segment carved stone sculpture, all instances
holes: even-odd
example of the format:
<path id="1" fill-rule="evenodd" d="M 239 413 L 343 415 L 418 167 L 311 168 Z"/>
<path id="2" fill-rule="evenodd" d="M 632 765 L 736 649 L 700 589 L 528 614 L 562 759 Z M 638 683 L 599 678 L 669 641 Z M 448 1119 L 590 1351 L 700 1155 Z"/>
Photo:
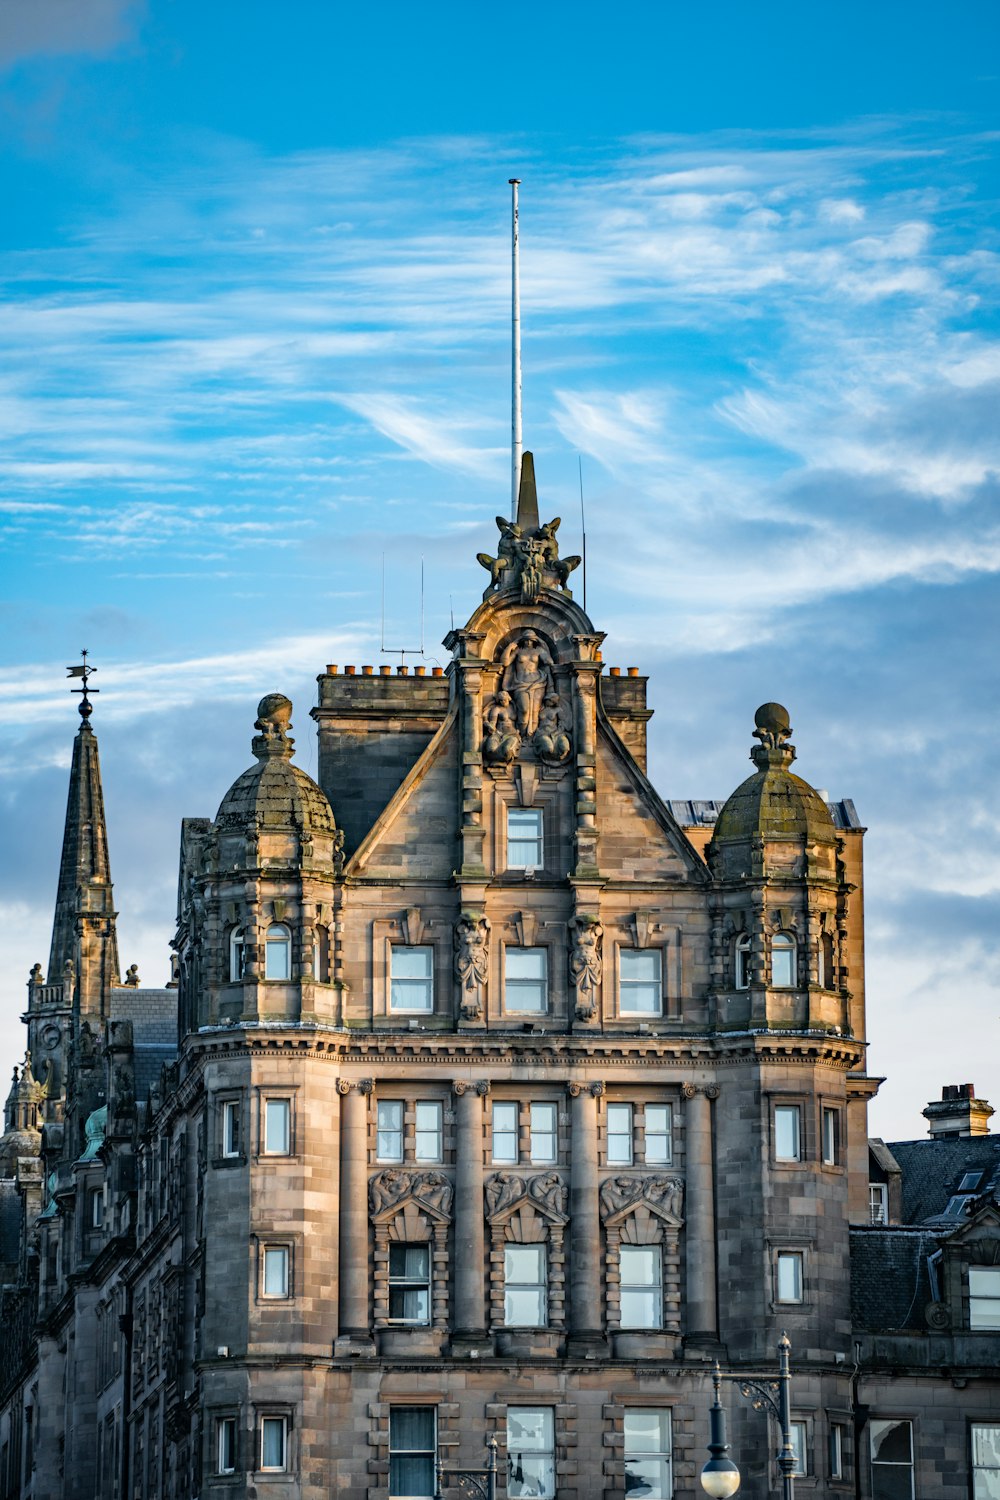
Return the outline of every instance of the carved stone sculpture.
<path id="1" fill-rule="evenodd" d="M 548 523 L 526 529 L 497 515 L 496 521 L 500 534 L 496 555 L 477 553 L 477 560 L 490 574 L 490 582 L 482 597 L 487 600 L 494 591 L 519 587 L 523 603 L 535 603 L 544 587 L 559 588 L 568 593 L 567 580 L 570 574 L 581 562 L 581 556 L 559 557 L 556 535 L 560 522 L 558 516 Z"/>
<path id="2" fill-rule="evenodd" d="M 481 992 L 487 981 L 489 964 L 489 942 L 490 922 L 486 917 L 464 913 L 456 925 L 454 935 L 455 957 L 455 974 L 462 990 L 461 1011 L 463 1018 L 469 1020 L 478 1019 L 482 1013 Z"/>
<path id="3" fill-rule="evenodd" d="M 616 1214 L 631 1204 L 640 1201 L 642 1197 L 642 1179 L 623 1176 L 605 1180 L 602 1184 L 599 1195 L 602 1218 Z"/>
<path id="4" fill-rule="evenodd" d="M 531 738 L 536 732 L 543 704 L 548 695 L 554 693 L 553 664 L 551 656 L 534 631 L 528 630 L 518 639 L 509 644 L 502 656 L 502 687 L 513 699 L 518 731 L 526 738 Z"/>
<path id="5" fill-rule="evenodd" d="M 602 1183 L 599 1196 L 602 1218 L 612 1217 L 631 1207 L 643 1202 L 680 1224 L 683 1195 L 683 1183 L 680 1178 L 667 1176 L 637 1177 L 620 1176 L 607 1179 Z"/>
<path id="6" fill-rule="evenodd" d="M 483 755 L 488 763 L 509 765 L 515 760 L 521 747 L 521 740 L 509 693 L 502 689 L 496 694 L 491 705 L 484 714 L 484 730 Z"/>
<path id="7" fill-rule="evenodd" d="M 550 1172 L 530 1179 L 528 1183 L 529 1196 L 541 1206 L 549 1211 L 562 1215 L 566 1214 L 567 1189 L 558 1173 Z"/>
<path id="8" fill-rule="evenodd" d="M 680 1220 L 683 1195 L 683 1181 L 677 1177 L 658 1176 L 644 1181 L 644 1199 L 652 1205 L 659 1207 L 663 1212 L 675 1219 Z"/>
<path id="9" fill-rule="evenodd" d="M 450 1216 L 453 1193 L 453 1185 L 443 1173 L 432 1171 L 414 1175 L 411 1179 L 412 1194 L 428 1207 L 445 1216 Z"/>
<path id="10" fill-rule="evenodd" d="M 485 1199 L 487 1216 L 492 1218 L 509 1208 L 526 1194 L 525 1180 L 516 1174 L 507 1172 L 497 1172 L 485 1184 Z"/>
<path id="11" fill-rule="evenodd" d="M 569 756 L 571 748 L 571 740 L 563 725 L 560 713 L 560 698 L 556 693 L 550 693 L 545 696 L 538 720 L 537 728 L 533 737 L 533 746 L 540 759 L 558 764 L 566 760 Z"/>
<path id="12" fill-rule="evenodd" d="M 596 1012 L 597 993 L 602 979 L 602 962 L 601 951 L 603 928 L 598 920 L 584 917 L 573 919 L 569 925 L 573 944 L 570 955 L 569 966 L 571 980 L 576 989 L 576 1014 L 578 1019 L 591 1020 Z"/>
<path id="13" fill-rule="evenodd" d="M 410 1193 L 411 1177 L 399 1169 L 390 1168 L 372 1177 L 369 1186 L 370 1207 L 373 1213 L 378 1213 L 398 1203 Z"/>

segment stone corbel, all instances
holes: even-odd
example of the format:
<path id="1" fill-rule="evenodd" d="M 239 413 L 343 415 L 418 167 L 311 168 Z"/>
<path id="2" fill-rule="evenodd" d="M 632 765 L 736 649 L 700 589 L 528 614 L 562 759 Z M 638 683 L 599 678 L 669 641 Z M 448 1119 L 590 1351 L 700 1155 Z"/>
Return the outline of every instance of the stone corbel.
<path id="1" fill-rule="evenodd" d="M 516 931 L 519 945 L 523 947 L 534 947 L 537 934 L 537 919 L 532 912 L 520 911 L 512 914 L 511 918 Z"/>
<path id="2" fill-rule="evenodd" d="M 420 911 L 416 908 L 408 908 L 404 914 L 402 920 L 402 926 L 405 943 L 409 946 L 421 946 L 424 941 L 424 923 Z"/>

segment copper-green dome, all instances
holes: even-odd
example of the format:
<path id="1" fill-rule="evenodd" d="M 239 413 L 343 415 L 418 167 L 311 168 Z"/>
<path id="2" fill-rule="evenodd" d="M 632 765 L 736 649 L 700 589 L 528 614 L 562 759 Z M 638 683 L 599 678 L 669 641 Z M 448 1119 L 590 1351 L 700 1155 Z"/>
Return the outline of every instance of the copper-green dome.
<path id="1" fill-rule="evenodd" d="M 261 700 L 255 727 L 260 731 L 251 744 L 258 762 L 239 777 L 222 800 L 216 818 L 217 827 L 230 829 L 256 826 L 297 829 L 332 834 L 336 827 L 332 808 L 321 788 L 303 771 L 291 763 L 293 742 L 287 733 L 291 704 L 283 695 L 273 694 Z"/>
<path id="2" fill-rule="evenodd" d="M 713 835 L 714 841 L 743 840 L 758 836 L 766 839 L 803 838 L 810 841 L 833 842 L 836 836 L 834 823 L 828 807 L 818 792 L 789 769 L 796 751 L 787 741 L 791 728 L 787 711 L 780 704 L 765 704 L 756 712 L 754 736 L 761 742 L 750 753 L 757 770 L 732 793 L 719 815 Z"/>

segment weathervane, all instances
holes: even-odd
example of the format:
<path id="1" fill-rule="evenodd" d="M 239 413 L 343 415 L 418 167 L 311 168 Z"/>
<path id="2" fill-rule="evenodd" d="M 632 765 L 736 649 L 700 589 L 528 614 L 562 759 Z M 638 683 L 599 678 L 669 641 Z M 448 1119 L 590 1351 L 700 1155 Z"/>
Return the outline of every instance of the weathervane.
<path id="1" fill-rule="evenodd" d="M 81 678 L 83 683 L 82 687 L 71 689 L 71 692 L 82 695 L 79 707 L 79 712 L 85 724 L 93 712 L 89 696 L 90 693 L 99 693 L 99 689 L 89 687 L 89 679 L 97 669 L 89 664 L 87 648 L 81 648 L 81 654 L 83 659 L 82 664 L 67 666 L 67 675 L 72 678 Z"/>

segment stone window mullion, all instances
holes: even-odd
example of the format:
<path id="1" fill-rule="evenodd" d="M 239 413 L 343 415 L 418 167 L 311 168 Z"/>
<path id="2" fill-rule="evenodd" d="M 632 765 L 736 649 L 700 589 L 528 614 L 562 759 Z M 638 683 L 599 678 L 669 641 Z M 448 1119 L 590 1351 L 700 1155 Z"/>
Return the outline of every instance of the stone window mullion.
<path id="1" fill-rule="evenodd" d="M 447 1224 L 434 1224 L 433 1232 L 431 1276 L 432 1290 L 432 1324 L 435 1329 L 447 1330 L 449 1325 L 449 1283 L 448 1228 Z"/>

